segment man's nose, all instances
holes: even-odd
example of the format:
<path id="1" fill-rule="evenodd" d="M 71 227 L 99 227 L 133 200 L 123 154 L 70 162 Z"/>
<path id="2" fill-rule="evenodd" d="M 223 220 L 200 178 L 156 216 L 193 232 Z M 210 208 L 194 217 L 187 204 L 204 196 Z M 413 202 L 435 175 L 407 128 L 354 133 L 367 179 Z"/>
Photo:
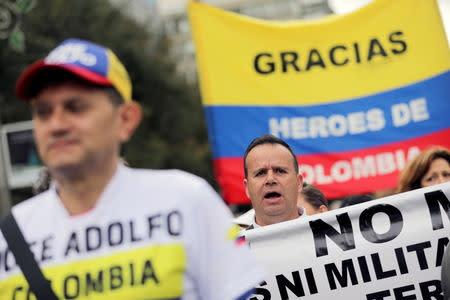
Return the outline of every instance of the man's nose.
<path id="1" fill-rule="evenodd" d="M 67 117 L 64 112 L 62 108 L 56 108 L 52 113 L 49 120 L 49 127 L 53 134 L 55 135 L 59 135 L 67 131 L 68 127 Z"/>
<path id="2" fill-rule="evenodd" d="M 273 171 L 271 170 L 270 169 L 267 173 L 266 180 L 266 184 L 268 185 L 276 183 L 276 180 L 274 175 L 275 175 Z"/>
<path id="3" fill-rule="evenodd" d="M 450 179 L 445 177 L 446 176 L 440 175 L 439 175 L 437 179 L 437 184 L 444 183 L 448 181 L 450 181 Z"/>

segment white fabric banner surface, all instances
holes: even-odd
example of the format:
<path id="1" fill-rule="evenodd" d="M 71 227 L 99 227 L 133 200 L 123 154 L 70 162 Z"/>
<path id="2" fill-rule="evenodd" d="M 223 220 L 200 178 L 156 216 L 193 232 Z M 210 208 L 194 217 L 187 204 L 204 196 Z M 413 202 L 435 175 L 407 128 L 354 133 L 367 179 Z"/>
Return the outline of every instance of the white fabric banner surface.
<path id="1" fill-rule="evenodd" d="M 364 299 L 368 300 L 411 299 L 443 299 L 440 282 L 441 261 L 449 240 L 450 232 L 450 182 L 388 197 L 295 220 L 245 231 L 245 237 L 257 259 L 265 266 L 267 273 L 266 279 L 248 299 L 252 300 L 285 299 Z"/>

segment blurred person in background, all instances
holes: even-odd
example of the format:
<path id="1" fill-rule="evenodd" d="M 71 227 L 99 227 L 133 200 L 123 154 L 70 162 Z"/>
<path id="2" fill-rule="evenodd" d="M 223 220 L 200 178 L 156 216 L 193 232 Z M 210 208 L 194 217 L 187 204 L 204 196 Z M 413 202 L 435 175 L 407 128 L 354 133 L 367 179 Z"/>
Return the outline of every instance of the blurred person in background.
<path id="1" fill-rule="evenodd" d="M 402 171 L 400 175 L 397 191 L 399 193 L 405 192 L 420 188 L 434 185 L 450 181 L 450 150 L 440 146 L 434 146 L 422 152 L 413 159 L 407 165 Z M 441 273 L 441 283 L 444 296 L 443 300 L 450 300 L 450 245 L 447 245 L 447 248 L 443 257 Z"/>
<path id="2" fill-rule="evenodd" d="M 194 175 L 178 170 L 157 170 L 127 168 L 119 156 L 121 145 L 130 139 L 141 121 L 141 108 L 132 98 L 132 86 L 128 72 L 112 51 L 98 44 L 77 39 L 68 39 L 51 51 L 47 57 L 32 64 L 23 72 L 17 83 L 16 96 L 31 103 L 35 139 L 40 157 L 52 180 L 50 188 L 14 206 L 7 220 L 16 222 L 26 241 L 35 253 L 34 258 L 44 274 L 49 277 L 44 282 L 51 299 L 215 299 L 233 300 L 246 298 L 263 276 L 263 271 L 247 247 L 236 244 L 238 230 L 229 223 L 232 217 L 221 198 L 206 181 Z M 39 294 L 41 284 L 33 284 L 36 273 L 31 272 L 25 277 L 16 262 L 10 254 L 8 259 L 0 259 L 0 299 L 29 299 L 31 291 Z M 0 234 L 0 253 L 10 253 L 4 236 Z M 7 241 L 17 246 L 18 237 Z M 92 277 L 95 282 L 95 288 L 90 283 Z"/>
<path id="3" fill-rule="evenodd" d="M 398 186 L 396 192 L 400 193 L 445 182 L 450 181 L 450 150 L 440 146 L 433 146 L 417 155 L 414 159 L 409 162 L 400 174 Z"/>
<path id="4" fill-rule="evenodd" d="M 328 211 L 328 201 L 320 190 L 315 186 L 311 184 L 304 183 L 300 194 L 299 195 L 297 204 L 304 207 L 307 215 L 311 215 Z"/>
<path id="5" fill-rule="evenodd" d="M 358 194 L 356 195 L 351 195 L 343 198 L 340 205 L 340 208 L 349 206 L 362 203 L 373 200 L 373 197 L 369 195 L 365 194 L 360 195 Z"/>

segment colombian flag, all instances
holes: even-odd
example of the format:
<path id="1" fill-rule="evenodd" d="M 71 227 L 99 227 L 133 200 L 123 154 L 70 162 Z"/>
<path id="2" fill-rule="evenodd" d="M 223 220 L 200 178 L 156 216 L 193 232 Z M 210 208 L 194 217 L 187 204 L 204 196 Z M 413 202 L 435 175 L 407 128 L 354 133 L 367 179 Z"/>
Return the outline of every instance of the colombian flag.
<path id="1" fill-rule="evenodd" d="M 285 140 L 298 156 L 299 162 L 305 181 L 316 185 L 331 199 L 357 193 L 367 193 L 396 186 L 399 172 L 408 160 L 430 145 L 440 145 L 450 148 L 450 63 L 450 52 L 436 0 L 377 0 L 359 10 L 345 16 L 332 16 L 316 21 L 265 21 L 228 12 L 197 2 L 189 2 L 188 11 L 196 52 L 201 92 L 213 154 L 215 173 L 225 199 L 229 204 L 248 203 L 242 182 L 244 176 L 242 156 L 251 140 L 260 135 L 271 133 Z"/>

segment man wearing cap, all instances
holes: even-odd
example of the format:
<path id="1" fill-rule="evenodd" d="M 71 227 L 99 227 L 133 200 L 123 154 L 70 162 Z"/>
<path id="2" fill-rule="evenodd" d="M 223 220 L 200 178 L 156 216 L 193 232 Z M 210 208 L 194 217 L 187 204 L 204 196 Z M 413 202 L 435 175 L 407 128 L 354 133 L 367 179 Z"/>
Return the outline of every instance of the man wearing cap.
<path id="1" fill-rule="evenodd" d="M 245 179 L 243 181 L 247 196 L 250 198 L 255 214 L 253 222 L 246 230 L 295 219 L 305 215 L 305 209 L 301 206 L 297 206 L 297 199 L 302 189 L 303 178 L 299 171 L 298 162 L 294 153 L 288 144 L 283 140 L 272 135 L 267 134 L 256 138 L 250 143 L 246 150 L 243 158 Z"/>
<path id="2" fill-rule="evenodd" d="M 121 163 L 119 156 L 120 144 L 129 140 L 141 120 L 140 106 L 132 100 L 131 82 L 126 70 L 112 51 L 94 43 L 70 38 L 53 50 L 46 58 L 31 65 L 19 78 L 16 89 L 17 97 L 31 101 L 35 137 L 39 153 L 53 180 L 49 190 L 13 207 L 12 212 L 36 260 L 47 279 L 51 280 L 51 288 L 60 299 L 244 299 L 262 278 L 262 272 L 246 246 L 237 246 L 230 226 L 231 215 L 217 194 L 202 178 L 177 170 L 142 170 L 128 168 Z M 0 234 L 0 299 L 30 299 L 29 285 L 22 274 L 4 240 Z"/>

